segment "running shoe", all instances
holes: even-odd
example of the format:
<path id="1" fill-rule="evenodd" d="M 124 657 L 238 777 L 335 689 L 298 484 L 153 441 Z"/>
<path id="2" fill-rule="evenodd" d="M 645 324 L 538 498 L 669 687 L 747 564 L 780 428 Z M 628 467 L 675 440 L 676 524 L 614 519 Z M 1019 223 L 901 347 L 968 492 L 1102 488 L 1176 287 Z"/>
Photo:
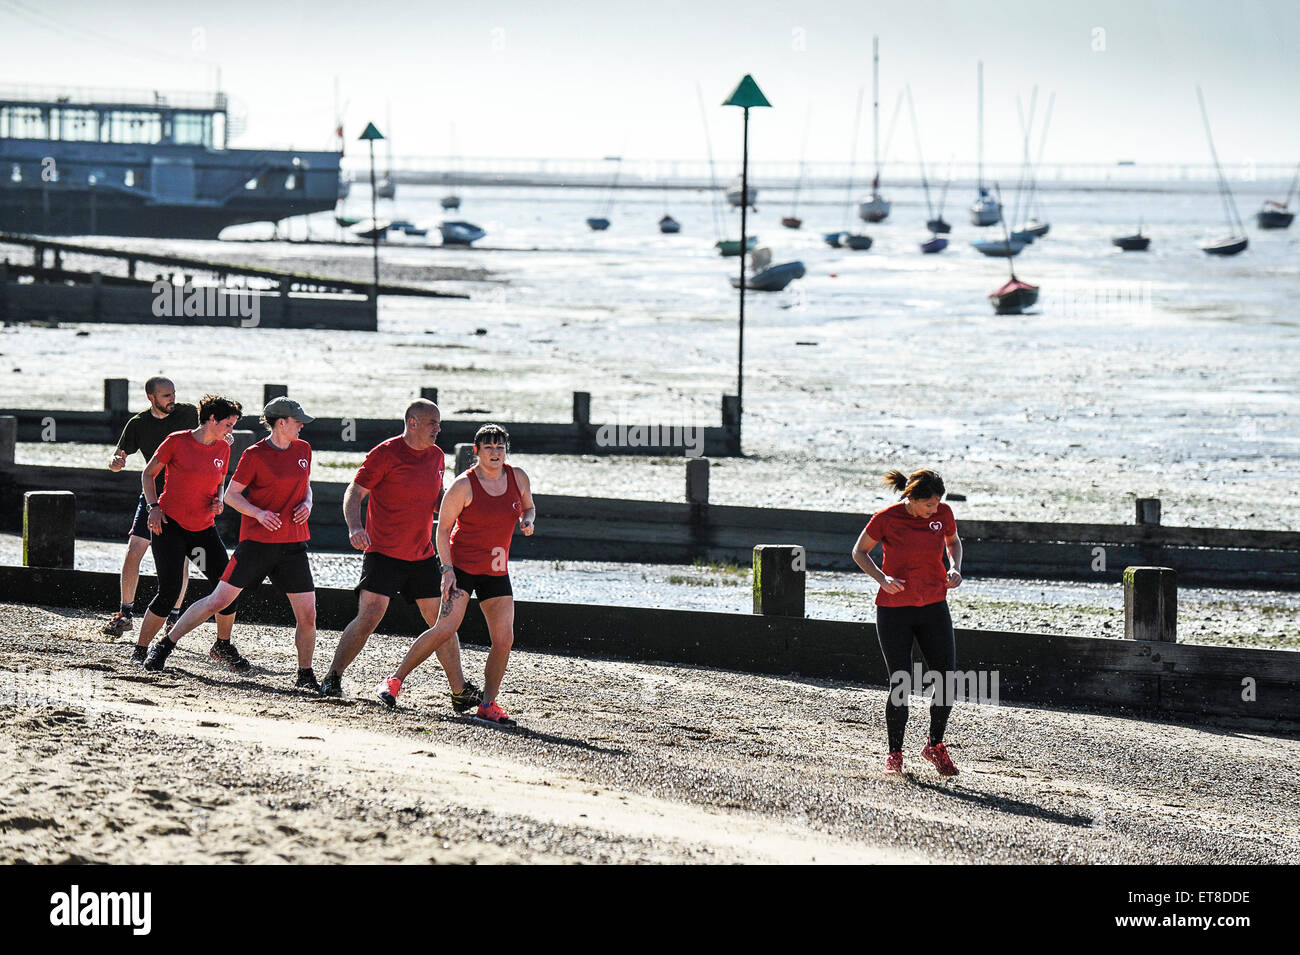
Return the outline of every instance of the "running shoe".
<path id="1" fill-rule="evenodd" d="M 340 697 L 343 695 L 341 683 L 341 675 L 331 670 L 327 674 L 321 683 L 320 690 L 321 695 L 327 697 Z"/>
<path id="2" fill-rule="evenodd" d="M 401 690 L 402 681 L 394 676 L 381 681 L 376 690 L 379 700 L 391 709 L 395 709 L 397 704 L 397 698 Z"/>
<path id="3" fill-rule="evenodd" d="M 316 693 L 321 693 L 321 687 L 314 675 L 312 668 L 299 668 L 297 678 L 295 684 L 295 688 L 301 688 L 309 690 Z"/>
<path id="4" fill-rule="evenodd" d="M 486 704 L 480 704 L 474 718 L 481 721 L 504 726 L 515 726 L 515 722 L 503 707 L 494 700 Z"/>
<path id="5" fill-rule="evenodd" d="M 239 673 L 246 673 L 252 668 L 248 660 L 240 655 L 230 640 L 216 640 L 209 652 L 209 656 L 214 660 L 224 663 L 233 671 Z"/>
<path id="6" fill-rule="evenodd" d="M 888 754 L 884 771 L 886 775 L 898 775 L 903 773 L 903 755 L 901 751 L 896 751 Z"/>
<path id="7" fill-rule="evenodd" d="M 119 611 L 106 623 L 102 629 L 102 634 L 110 636 L 120 636 L 133 630 L 133 618 Z"/>
<path id="8" fill-rule="evenodd" d="M 131 662 L 137 664 L 143 664 L 146 660 L 148 654 L 149 646 L 144 646 L 136 645 L 133 649 L 131 657 Z"/>
<path id="9" fill-rule="evenodd" d="M 457 693 L 450 694 L 453 707 L 456 713 L 464 713 L 480 704 L 482 700 L 482 694 L 480 689 L 470 681 L 465 681 L 462 690 Z"/>
<path id="10" fill-rule="evenodd" d="M 922 751 L 922 757 L 934 764 L 941 776 L 953 776 L 958 775 L 958 770 L 950 758 L 945 743 L 931 745 L 927 744 Z"/>
<path id="11" fill-rule="evenodd" d="M 144 670 L 157 672 L 163 670 L 167 659 L 175 648 L 175 644 L 165 637 L 160 637 L 149 648 L 144 664 Z"/>

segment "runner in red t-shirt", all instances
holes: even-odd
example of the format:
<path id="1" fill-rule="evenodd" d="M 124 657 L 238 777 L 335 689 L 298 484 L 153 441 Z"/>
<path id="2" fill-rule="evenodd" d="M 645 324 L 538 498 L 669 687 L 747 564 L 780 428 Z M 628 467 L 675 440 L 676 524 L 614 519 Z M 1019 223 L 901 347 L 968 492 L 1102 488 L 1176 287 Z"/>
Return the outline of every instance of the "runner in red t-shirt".
<path id="1" fill-rule="evenodd" d="M 141 653 L 162 626 L 167 612 L 175 605 L 190 560 L 214 583 L 221 578 L 229 559 L 214 520 L 224 508 L 222 487 L 231 454 L 230 442 L 242 411 L 240 403 L 215 394 L 202 397 L 198 411 L 199 426 L 193 430 L 176 431 L 164 439 L 142 473 L 141 481 L 148 509 L 148 523 L 159 588 L 142 623 L 135 659 L 148 670 L 161 671 L 175 644 L 168 633 L 149 646 L 147 654 Z M 208 654 L 237 672 L 246 672 L 250 666 L 232 645 L 231 638 L 236 606 L 223 604 L 217 610 L 217 639 Z M 154 477 L 165 471 L 165 484 L 159 498 Z"/>
<path id="2" fill-rule="evenodd" d="M 439 620 L 417 639 L 394 674 L 382 682 L 377 690 L 380 700 L 394 707 L 403 682 L 416 667 L 455 633 L 475 591 L 489 631 L 491 647 L 486 664 L 483 697 L 475 718 L 492 724 L 513 725 L 513 721 L 496 700 L 513 642 L 514 606 L 508 568 L 509 548 L 516 522 L 524 536 L 533 535 L 536 512 L 527 475 L 521 469 L 505 464 L 510 439 L 504 428 L 489 423 L 478 430 L 474 444 L 478 464 L 457 478 L 444 498 L 439 515 L 437 544 L 442 563 L 442 602 Z"/>
<path id="3" fill-rule="evenodd" d="M 269 576 L 275 586 L 286 594 L 295 615 L 298 664 L 297 688 L 321 691 L 311 666 L 316 634 L 316 608 L 314 584 L 307 554 L 308 520 L 312 508 L 310 444 L 298 437 L 304 425 L 315 420 L 294 400 L 283 396 L 266 404 L 260 422 L 271 433 L 244 451 L 226 492 L 225 502 L 241 513 L 240 541 L 213 593 L 189 607 L 168 636 L 173 643 L 236 599 L 247 588 L 256 589 Z"/>
<path id="4" fill-rule="evenodd" d="M 942 478 L 932 470 L 919 470 L 907 477 L 895 469 L 884 476 L 884 483 L 902 495 L 903 500 L 874 514 L 860 535 L 851 554 L 856 563 L 881 586 L 877 594 L 877 634 L 890 677 L 890 693 L 885 707 L 889 746 L 885 773 L 902 773 L 902 747 L 910 693 L 921 694 L 922 687 L 912 685 L 912 645 L 915 638 L 935 683 L 935 696 L 930 707 L 930 735 L 922 753 L 945 777 L 958 774 L 942 739 L 952 707 L 955 637 L 946 598 L 947 591 L 961 584 L 962 547 L 950 506 L 940 502 L 946 490 Z M 883 570 L 869 555 L 879 541 L 883 546 Z M 950 566 L 943 566 L 946 552 Z"/>
<path id="5" fill-rule="evenodd" d="M 439 575 L 437 555 L 432 544 L 433 522 L 442 496 L 445 456 L 436 443 L 442 417 L 435 403 L 419 398 L 406 408 L 404 432 L 373 448 L 344 493 L 343 508 L 352 547 L 365 552 L 359 586 L 358 614 L 342 632 L 329 672 L 321 682 L 322 695 L 342 696 L 341 675 L 358 655 L 385 614 L 391 599 L 400 593 L 416 604 L 430 627 L 438 620 Z M 436 651 L 447 677 L 454 709 L 461 713 L 480 703 L 478 687 L 464 679 L 458 642 L 453 636 Z M 362 503 L 366 503 L 366 521 L 362 523 Z"/>

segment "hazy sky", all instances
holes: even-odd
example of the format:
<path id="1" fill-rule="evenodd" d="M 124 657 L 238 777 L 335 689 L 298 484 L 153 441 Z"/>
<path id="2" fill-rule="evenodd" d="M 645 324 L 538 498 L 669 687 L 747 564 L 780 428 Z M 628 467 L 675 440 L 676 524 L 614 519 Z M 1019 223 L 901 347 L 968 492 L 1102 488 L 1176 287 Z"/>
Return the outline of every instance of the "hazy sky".
<path id="1" fill-rule="evenodd" d="M 753 74 L 776 108 L 753 114 L 751 148 L 756 159 L 798 159 L 807 106 L 812 105 L 808 159 L 847 160 L 858 87 L 868 87 L 858 156 L 870 159 L 871 37 L 881 42 L 881 138 L 885 136 L 898 91 L 906 80 L 912 85 L 928 160 L 974 159 L 976 148 L 976 62 L 985 61 L 985 159 L 1016 162 L 1022 152 L 1015 100 L 1039 86 L 1039 127 L 1049 91 L 1057 93 L 1045 160 L 1208 162 L 1194 87 L 1201 82 L 1224 163 L 1300 161 L 1300 131 L 1295 105 L 1300 89 L 1300 4 L 1292 0 L 1092 0 L 1083 4 L 1034 0 L 919 0 L 884 3 L 691 0 L 600 0 L 433 2 L 306 0 L 133 0 L 0 0 L 0 83 L 210 90 L 219 66 L 222 86 L 248 114 L 248 132 L 232 145 L 325 148 L 332 137 L 334 78 L 338 78 L 349 140 L 372 118 L 382 129 L 390 101 L 396 154 L 446 155 L 454 122 L 457 152 L 471 156 L 696 158 L 704 155 L 704 134 L 695 89 L 702 86 L 717 155 L 738 155 L 740 111 L 717 106 L 745 72 Z M 911 159 L 915 152 L 905 106 L 894 138 L 893 159 Z"/>

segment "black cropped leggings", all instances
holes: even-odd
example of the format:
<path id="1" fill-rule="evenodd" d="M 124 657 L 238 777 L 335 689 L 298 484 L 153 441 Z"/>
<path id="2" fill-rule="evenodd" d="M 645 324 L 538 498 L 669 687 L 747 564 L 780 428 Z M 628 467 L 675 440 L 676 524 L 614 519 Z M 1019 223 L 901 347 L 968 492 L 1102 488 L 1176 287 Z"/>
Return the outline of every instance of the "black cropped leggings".
<path id="1" fill-rule="evenodd" d="M 955 670 L 955 638 L 950 614 L 946 600 L 926 605 L 895 607 L 877 606 L 877 634 L 889 673 L 890 691 L 886 704 L 886 722 L 890 752 L 901 752 L 908 715 L 908 692 L 921 695 L 923 686 L 916 681 L 912 657 L 913 640 L 918 645 L 925 662 L 925 669 L 946 676 Z M 952 702 L 942 690 L 952 682 L 946 681 L 938 685 L 930 707 L 930 743 L 942 742 L 947 722 L 952 709 Z"/>
<path id="2" fill-rule="evenodd" d="M 151 550 L 155 564 L 159 588 L 148 609 L 158 616 L 167 616 L 174 607 L 182 589 L 183 580 L 188 571 L 188 560 L 194 560 L 202 572 L 215 585 L 221 579 L 229 559 L 223 542 L 214 524 L 203 531 L 188 531 L 175 521 L 167 519 L 161 532 L 152 535 Z M 220 614 L 233 614 L 237 611 L 238 596 Z"/>

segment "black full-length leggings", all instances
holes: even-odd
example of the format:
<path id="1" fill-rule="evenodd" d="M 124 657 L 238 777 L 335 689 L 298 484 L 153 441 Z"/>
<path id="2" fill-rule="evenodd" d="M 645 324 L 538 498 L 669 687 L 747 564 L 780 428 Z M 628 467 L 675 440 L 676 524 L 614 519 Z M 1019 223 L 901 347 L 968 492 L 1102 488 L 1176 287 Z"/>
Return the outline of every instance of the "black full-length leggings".
<path id="1" fill-rule="evenodd" d="M 877 607 L 877 634 L 889 673 L 890 691 L 886 704 L 886 722 L 890 752 L 901 752 L 908 713 L 906 689 L 920 695 L 922 688 L 914 679 L 912 655 L 913 640 L 919 647 L 927 669 L 945 677 L 944 682 L 937 686 L 935 697 L 930 706 L 930 742 L 941 743 L 953 703 L 943 691 L 952 684 L 948 676 L 955 668 L 955 639 L 950 613 L 946 600 L 922 606 Z"/>
<path id="2" fill-rule="evenodd" d="M 148 609 L 158 616 L 166 616 L 172 609 L 181 593 L 184 577 L 188 572 L 188 561 L 192 559 L 198 564 L 202 573 L 215 585 L 221 578 L 226 568 L 229 557 L 215 524 L 201 531 L 188 531 L 173 519 L 164 521 L 163 531 L 152 535 L 151 549 L 155 564 L 159 588 Z M 236 613 L 239 597 L 218 613 L 223 615 Z"/>

